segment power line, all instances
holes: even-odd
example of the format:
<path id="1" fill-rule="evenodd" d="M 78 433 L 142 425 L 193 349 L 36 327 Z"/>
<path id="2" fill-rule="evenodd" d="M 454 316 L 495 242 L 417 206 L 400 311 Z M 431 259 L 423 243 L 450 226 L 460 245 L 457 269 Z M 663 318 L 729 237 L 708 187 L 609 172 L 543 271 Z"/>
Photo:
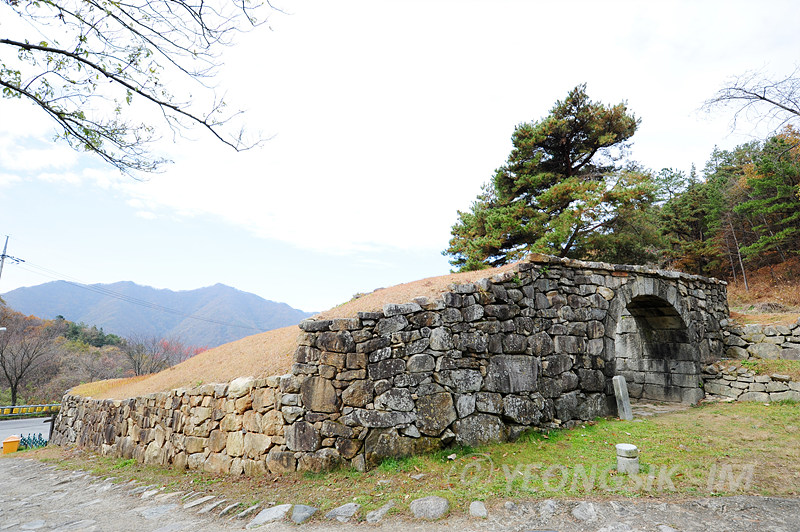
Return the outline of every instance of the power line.
<path id="1" fill-rule="evenodd" d="M 188 314 L 178 310 L 123 294 L 98 285 L 88 285 L 75 278 L 29 262 L 25 262 L 25 266 L 18 264 L 22 269 L 32 273 L 53 279 L 62 281 L 79 288 L 120 300 L 125 302 L 154 310 L 204 322 L 220 325 L 263 332 L 263 330 L 253 327 L 225 322 L 192 314 Z"/>

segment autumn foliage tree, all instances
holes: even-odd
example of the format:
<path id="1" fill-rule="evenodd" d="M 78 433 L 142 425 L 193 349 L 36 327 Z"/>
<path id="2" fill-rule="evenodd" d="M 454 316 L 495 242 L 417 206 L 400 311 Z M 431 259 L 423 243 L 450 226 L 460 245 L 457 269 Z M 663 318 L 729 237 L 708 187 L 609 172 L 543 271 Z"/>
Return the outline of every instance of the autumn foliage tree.
<path id="1" fill-rule="evenodd" d="M 462 270 L 476 269 L 499 265 L 519 259 L 529 252 L 540 252 L 563 256 L 584 257 L 609 245 L 623 244 L 623 240 L 614 240 L 613 236 L 625 234 L 625 238 L 637 240 L 636 231 L 626 231 L 625 218 L 639 214 L 639 208 L 653 203 L 655 190 L 651 176 L 635 167 L 621 168 L 619 164 L 630 139 L 639 123 L 623 103 L 612 106 L 589 100 L 585 84 L 572 89 L 563 101 L 558 101 L 543 120 L 517 125 L 512 136 L 513 149 L 505 165 L 499 168 L 467 212 L 458 211 L 458 221 L 452 228 L 452 238 L 444 254 L 451 257 L 450 263 Z M 640 246 L 630 241 L 623 245 Z"/>
<path id="2" fill-rule="evenodd" d="M 19 393 L 28 380 L 40 369 L 48 363 L 58 353 L 58 345 L 57 341 L 63 332 L 63 323 L 57 320 L 42 320 L 33 316 L 26 316 L 5 306 L 0 306 L 0 327 L 6 327 L 5 331 L 0 332 L 0 371 L 2 371 L 2 379 L 9 386 L 12 406 L 17 404 Z"/>
<path id="3" fill-rule="evenodd" d="M 206 350 L 206 348 L 189 346 L 176 339 L 166 339 L 154 336 L 132 336 L 125 339 L 122 350 L 131 368 L 135 375 L 144 375 L 161 371 L 170 367 Z"/>

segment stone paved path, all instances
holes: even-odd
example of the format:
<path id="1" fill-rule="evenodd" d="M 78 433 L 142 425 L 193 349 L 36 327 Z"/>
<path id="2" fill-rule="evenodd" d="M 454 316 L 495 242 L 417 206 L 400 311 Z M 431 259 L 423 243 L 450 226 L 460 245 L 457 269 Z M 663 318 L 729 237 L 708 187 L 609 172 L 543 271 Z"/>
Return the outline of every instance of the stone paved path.
<path id="1" fill-rule="evenodd" d="M 405 531 L 531 531 L 535 530 L 610 532 L 653 531 L 657 532 L 690 531 L 726 532 L 743 530 L 749 531 L 800 532 L 800 499 L 737 496 L 688 500 L 628 499 L 599 501 L 553 500 L 503 504 L 501 500 L 489 504 L 488 519 L 468 518 L 467 508 L 453 508 L 448 519 L 431 523 L 415 520 L 408 516 L 390 516 L 378 525 L 313 521 L 299 527 L 288 521 L 267 524 L 258 529 L 273 531 L 305 531 L 396 530 L 401 528 Z M 24 531 L 117 532 L 199 532 L 241 529 L 251 522 L 255 514 L 240 518 L 218 515 L 229 504 L 203 494 L 169 494 L 152 487 L 113 483 L 82 472 L 63 471 L 34 460 L 17 458 L 2 458 L 0 462 L 0 531 Z"/>

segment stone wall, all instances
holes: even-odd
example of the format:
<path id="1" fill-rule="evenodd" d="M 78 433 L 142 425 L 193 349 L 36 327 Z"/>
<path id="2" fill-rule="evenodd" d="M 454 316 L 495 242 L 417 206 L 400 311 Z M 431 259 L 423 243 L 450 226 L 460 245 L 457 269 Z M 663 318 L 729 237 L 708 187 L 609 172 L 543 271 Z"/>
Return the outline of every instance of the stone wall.
<path id="1" fill-rule="evenodd" d="M 218 473 L 245 473 L 295 471 L 296 463 L 293 453 L 280 452 L 285 443 L 284 426 L 302 413 L 302 409 L 291 404 L 293 387 L 293 380 L 291 375 L 264 379 L 240 378 L 228 384 L 204 385 L 191 389 L 181 389 L 125 400 L 97 400 L 68 394 L 64 397 L 51 441 L 56 444 L 75 444 L 98 451 L 105 455 L 133 458 L 147 464 L 169 465 Z"/>
<path id="2" fill-rule="evenodd" d="M 701 398 L 700 367 L 723 355 L 723 326 L 728 322 L 725 282 L 673 272 L 562 259 L 537 254 L 511 271 L 473 283 L 456 285 L 436 300 L 420 298 L 349 318 L 303 321 L 291 374 L 262 380 L 238 379 L 230 384 L 175 391 L 124 401 L 103 401 L 67 396 L 56 426 L 56 443 L 77 443 L 110 454 L 135 457 L 142 461 L 221 472 L 304 470 L 319 471 L 343 462 L 364 470 L 385 457 L 420 453 L 454 443 L 471 446 L 514 438 L 529 426 L 562 427 L 616 412 L 611 377 L 624 374 L 635 397 L 695 402 Z"/>
<path id="3" fill-rule="evenodd" d="M 768 359 L 783 359 L 800 360 L 800 318 L 796 323 L 790 326 L 782 325 L 765 325 L 752 324 L 741 327 L 729 327 L 725 332 L 725 356 L 730 359 L 744 360 L 750 357 Z"/>
<path id="4" fill-rule="evenodd" d="M 800 401 L 800 383 L 792 381 L 789 375 L 778 374 L 766 375 L 757 375 L 750 369 L 723 361 L 706 366 L 703 372 L 704 388 L 707 395 L 723 400 L 730 400 L 768 402 L 786 400 Z"/>

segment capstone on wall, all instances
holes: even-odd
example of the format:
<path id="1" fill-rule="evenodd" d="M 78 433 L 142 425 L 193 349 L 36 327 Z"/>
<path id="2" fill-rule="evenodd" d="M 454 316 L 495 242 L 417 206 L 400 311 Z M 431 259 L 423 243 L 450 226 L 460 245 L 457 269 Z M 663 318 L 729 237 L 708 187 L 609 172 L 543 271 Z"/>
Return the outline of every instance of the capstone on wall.
<path id="1" fill-rule="evenodd" d="M 700 367 L 723 354 L 723 332 L 728 316 L 725 282 L 680 273 L 535 255 L 512 271 L 473 283 L 456 285 L 436 300 L 420 298 L 349 318 L 303 321 L 291 374 L 263 380 L 239 379 L 227 386 L 180 390 L 124 401 L 98 401 L 68 395 L 57 423 L 55 441 L 89 446 L 109 454 L 135 457 L 143 461 L 217 472 L 323 470 L 345 462 L 363 471 L 386 457 L 427 452 L 453 443 L 471 446 L 514 438 L 528 427 L 562 427 L 616 412 L 611 377 L 624 374 L 634 397 L 695 402 L 701 398 Z"/>

